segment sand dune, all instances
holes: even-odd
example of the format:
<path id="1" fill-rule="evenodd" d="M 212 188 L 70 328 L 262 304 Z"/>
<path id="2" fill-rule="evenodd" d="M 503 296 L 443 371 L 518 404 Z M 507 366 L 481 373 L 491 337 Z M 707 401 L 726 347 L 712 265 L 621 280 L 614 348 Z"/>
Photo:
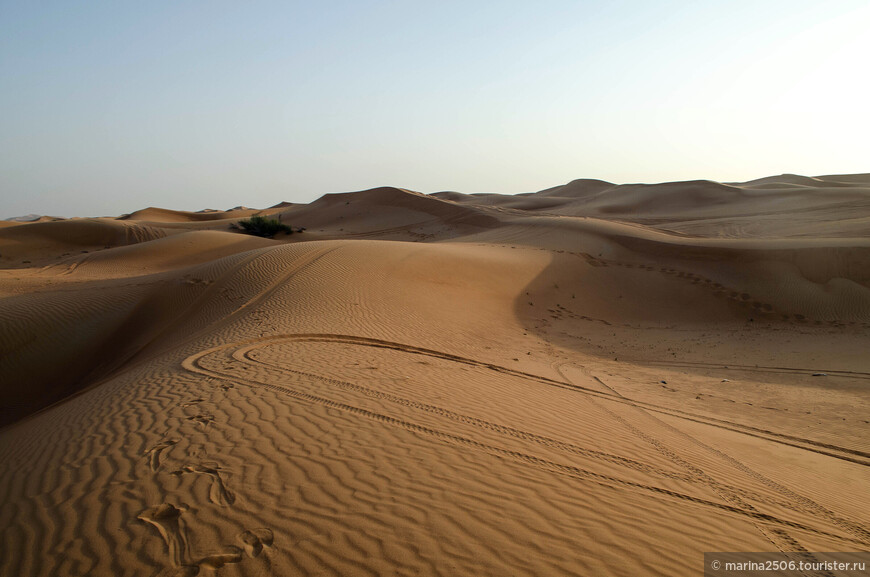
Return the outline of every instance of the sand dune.
<path id="1" fill-rule="evenodd" d="M 462 205 L 515 210 L 524 217 L 530 214 L 576 217 L 593 217 L 642 224 L 647 227 L 685 234 L 693 237 L 762 238 L 776 239 L 789 237 L 826 238 L 866 238 L 870 230 L 868 218 L 870 183 L 863 183 L 867 175 L 853 175 L 811 178 L 792 175 L 782 175 L 748 182 L 723 184 L 709 181 L 693 181 L 673 183 L 615 185 L 597 180 L 579 180 L 532 194 L 508 195 L 452 195 L 449 199 Z"/>
<path id="2" fill-rule="evenodd" d="M 127 220 L 169 223 L 185 223 L 243 218 L 259 213 L 259 210 L 240 207 L 226 211 L 211 210 L 195 212 L 180 211 L 149 207 L 118 218 L 122 220 Z"/>
<path id="3" fill-rule="evenodd" d="M 865 187 L 870 184 L 870 174 L 836 175 L 810 177 L 792 174 L 785 174 L 781 175 L 762 178 L 737 184 L 744 188 L 777 188 L 800 187 L 818 188 L 831 187 Z"/>
<path id="4" fill-rule="evenodd" d="M 151 240 L 165 235 L 166 231 L 145 225 L 131 224 L 113 219 L 101 218 L 29 223 L 21 226 L 0 230 L 0 260 L 7 266 L 14 266 L 22 264 L 42 263 L 49 259 L 59 259 L 75 252 L 99 250 Z"/>
<path id="5" fill-rule="evenodd" d="M 422 194 L 390 187 L 325 196 L 309 205 L 280 204 L 264 212 L 306 231 L 273 240 L 246 236 L 229 225 L 257 210 L 193 213 L 148 208 L 125 217 L 22 224 L 0 228 L 0 420 L 0 575 L 698 575 L 705 551 L 861 551 L 870 547 L 870 420 L 870 240 L 870 179 L 865 175 L 815 177 L 782 176 L 745 183 L 693 182 L 627 186 L 586 179 L 527 195 Z"/>
<path id="6" fill-rule="evenodd" d="M 865 186 L 870 185 L 870 173 L 863 174 L 853 174 L 833 175 L 819 176 L 818 179 L 827 182 L 835 182 L 848 183 L 854 185 Z"/>
<path id="7" fill-rule="evenodd" d="M 303 223 L 308 232 L 324 238 L 345 238 L 352 235 L 356 238 L 376 238 L 396 240 L 440 240 L 452 238 L 498 225 L 498 218 L 485 213 L 475 207 L 466 206 L 407 190 L 390 187 L 383 187 L 354 193 L 328 194 L 309 205 L 298 205 L 280 213 L 285 222 Z"/>

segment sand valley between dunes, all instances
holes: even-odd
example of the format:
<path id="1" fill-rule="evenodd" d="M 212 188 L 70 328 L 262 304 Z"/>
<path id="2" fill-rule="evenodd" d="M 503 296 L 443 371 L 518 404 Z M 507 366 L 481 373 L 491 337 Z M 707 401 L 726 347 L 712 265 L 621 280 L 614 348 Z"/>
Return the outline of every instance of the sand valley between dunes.
<path id="1" fill-rule="evenodd" d="M 0 576 L 330 575 L 334 576 L 701 575 L 704 551 L 867 551 L 870 538 L 870 174 L 811 177 L 784 175 L 743 183 L 690 182 L 622 186 L 588 179 L 526 195 L 421 194 L 393 187 L 325 196 L 311 204 L 190 213 L 150 208 L 117 218 L 42 219 L 0 228 Z M 252 215 L 265 215 L 306 231 L 269 239 L 241 234 L 230 225 Z"/>

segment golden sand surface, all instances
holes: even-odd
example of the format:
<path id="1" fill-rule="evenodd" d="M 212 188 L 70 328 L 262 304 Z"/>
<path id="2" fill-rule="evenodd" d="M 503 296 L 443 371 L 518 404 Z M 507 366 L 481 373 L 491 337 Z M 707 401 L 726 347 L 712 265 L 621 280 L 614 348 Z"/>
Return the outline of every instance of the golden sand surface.
<path id="1" fill-rule="evenodd" d="M 620 186 L 588 179 L 527 195 L 421 194 L 393 187 L 326 196 L 310 204 L 193 213 L 151 208 L 117 218 L 51 219 L 0 226 L 0 576 L 302 575 L 492 575 L 701 575 L 704 551 L 863 551 L 870 544 L 870 175 L 781 176 L 743 183 L 690 182 Z M 307 230 L 269 240 L 242 234 L 230 225 L 258 213 Z"/>

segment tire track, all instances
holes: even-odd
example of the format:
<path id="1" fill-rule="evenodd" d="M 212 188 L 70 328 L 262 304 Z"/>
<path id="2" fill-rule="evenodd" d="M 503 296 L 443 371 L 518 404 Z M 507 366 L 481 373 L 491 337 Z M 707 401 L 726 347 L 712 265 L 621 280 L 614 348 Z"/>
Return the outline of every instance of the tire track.
<path id="1" fill-rule="evenodd" d="M 433 437 L 448 443 L 475 448 L 491 454 L 507 457 L 549 471 L 592 482 L 604 487 L 622 486 L 728 512 L 780 527 L 787 527 L 867 547 L 870 542 L 843 536 L 755 510 L 743 508 L 732 504 L 721 503 L 660 487 L 653 486 L 591 471 L 580 467 L 555 462 L 526 453 L 494 446 L 465 437 L 323 397 L 283 386 L 215 371 L 202 366 L 201 360 L 210 354 L 226 351 L 239 343 L 205 349 L 185 359 L 182 365 L 186 370 L 203 376 L 232 381 L 253 388 L 262 387 L 300 400 L 314 403 L 367 418 L 382 423 L 400 427 L 412 432 Z"/>
<path id="2" fill-rule="evenodd" d="M 726 363 L 709 363 L 686 361 L 679 361 L 675 362 L 667 361 L 644 361 L 644 364 L 659 366 L 666 366 L 686 368 L 706 368 L 720 370 L 733 370 L 774 373 L 812 375 L 822 373 L 829 376 L 835 376 L 847 378 L 864 379 L 870 380 L 870 373 L 855 371 L 824 369 L 807 369 L 788 367 L 749 365 L 742 365 Z"/>
<path id="3" fill-rule="evenodd" d="M 235 350 L 231 356 L 237 360 L 270 368 L 278 371 L 316 379 L 326 382 L 340 389 L 357 392 L 369 397 L 387 401 L 395 404 L 428 412 L 458 422 L 490 430 L 508 436 L 592 458 L 598 459 L 651 474 L 690 482 L 690 477 L 658 468 L 652 465 L 617 455 L 584 447 L 489 421 L 455 412 L 439 406 L 420 402 L 337 379 L 269 363 L 252 358 L 250 353 L 261 347 L 254 345 Z"/>
<path id="4" fill-rule="evenodd" d="M 452 411 L 438 406 L 416 401 L 333 378 L 294 369 L 255 359 L 250 354 L 262 346 L 250 345 L 236 350 L 232 354 L 232 358 L 239 361 L 262 366 L 285 373 L 290 373 L 320 380 L 341 389 L 360 393 L 368 397 L 387 401 L 402 406 L 418 409 L 465 424 L 489 430 L 504 435 L 591 458 L 608 462 L 648 474 L 690 483 L 697 483 L 698 477 L 688 474 L 678 473 L 660 468 L 648 463 L 566 442 Z M 773 505 L 788 507 L 796 510 L 792 501 L 779 501 L 710 479 L 706 484 L 712 488 L 718 487 L 738 493 L 743 497 Z M 866 534 L 867 539 L 870 540 L 870 534 Z M 800 511 L 809 513 L 813 511 Z"/>
<path id="5" fill-rule="evenodd" d="M 710 487 L 725 501 L 738 508 L 756 513 L 761 513 L 758 509 L 746 499 L 744 494 L 724 484 L 716 482 L 714 478 L 703 469 L 691 463 L 683 458 L 658 438 L 639 428 L 607 407 L 602 405 L 594 399 L 589 399 L 589 402 L 600 408 L 634 435 L 648 444 L 654 449 L 679 467 L 687 471 L 697 480 Z M 791 551 L 808 552 L 805 548 L 782 528 L 772 528 L 758 522 L 754 518 L 753 523 L 759 532 L 781 552 Z M 648 418 L 658 425 L 662 424 L 660 420 L 637 407 L 631 407 L 643 416 Z M 559 372 L 564 378 L 563 373 Z"/>
<path id="6" fill-rule="evenodd" d="M 596 389 L 558 380 L 444 352 L 372 338 L 328 333 L 300 333 L 269 336 L 235 343 L 239 347 L 261 341 L 279 340 L 313 342 L 334 342 L 389 349 L 441 359 L 490 370 L 534 381 L 548 386 L 552 386 L 642 408 L 646 410 L 686 420 L 724 429 L 866 466 L 870 466 L 870 453 L 755 427 L 624 397 L 616 393 L 609 394 Z"/>
<path id="7" fill-rule="evenodd" d="M 610 462 L 646 473 L 689 482 L 701 482 L 721 494 L 730 495 L 732 499 L 748 499 L 765 504 L 782 506 L 798 512 L 822 516 L 833 524 L 860 539 L 870 541 L 870 531 L 836 515 L 810 499 L 794 492 L 765 477 L 734 458 L 703 443 L 653 416 L 649 415 L 655 422 L 688 438 L 694 443 L 786 497 L 787 501 L 781 501 L 731 485 L 722 483 L 694 468 L 670 451 L 662 452 L 672 461 L 692 474 L 679 474 L 656 467 L 650 464 L 561 441 L 455 412 L 438 406 L 415 401 L 345 381 L 258 360 L 252 357 L 253 352 L 267 345 L 253 344 L 235 350 L 231 355 L 235 360 L 267 367 L 279 371 L 317 379 L 342 389 L 358 392 L 367 396 L 432 413 L 459 422 L 486 429 L 516 438 L 588 457 Z M 631 429 L 635 435 L 649 442 L 645 435 L 606 408 L 596 404 L 600 408 Z M 618 396 L 622 396 L 598 377 L 590 375 L 595 380 Z M 552 367 L 567 381 L 571 381 L 561 370 L 564 364 Z"/>
<path id="8" fill-rule="evenodd" d="M 258 305 L 272 294 L 291 277 L 305 269 L 330 252 L 337 250 L 342 246 L 334 246 L 311 250 L 292 261 L 291 266 L 282 271 L 265 288 L 228 314 L 224 315 L 218 320 L 196 329 L 172 344 L 172 349 L 179 349 L 211 332 L 228 325 L 243 313 Z M 182 325 L 201 312 L 203 305 L 213 299 L 215 293 L 224 288 L 222 282 L 212 284 L 187 307 L 178 316 L 175 321 L 162 329 L 140 348 L 144 350 L 153 344 L 164 342 L 166 335 L 174 334 L 176 327 Z M 222 275 L 223 279 L 227 279 L 240 272 L 274 250 L 279 250 L 283 247 L 272 247 L 264 249 L 257 249 L 234 265 Z"/>
<path id="9" fill-rule="evenodd" d="M 678 435 L 713 456 L 742 472 L 789 499 L 788 507 L 795 511 L 818 516 L 860 540 L 870 542 L 870 532 L 862 525 L 841 517 L 809 498 L 799 494 L 763 475 L 732 456 L 707 444 L 653 415 L 639 407 L 635 407 L 641 414 L 655 422 L 659 426 Z M 645 440 L 674 461 L 685 467 L 694 467 L 686 463 L 661 442 L 612 412 L 606 407 L 598 405 L 605 411 L 609 413 L 637 436 Z M 734 494 L 729 497 L 739 499 L 744 497 L 765 502 L 765 499 L 758 499 L 750 494 L 739 491 L 734 492 L 734 487 L 724 484 L 716 483 L 711 485 L 719 491 L 729 491 Z M 617 391 L 603 382 L 600 378 L 592 375 L 585 369 L 580 370 L 618 395 Z M 565 380 L 570 380 L 560 369 L 563 365 L 554 367 Z M 698 469 L 699 473 L 709 477 L 706 473 Z M 768 504 L 781 504 L 774 502 Z"/>

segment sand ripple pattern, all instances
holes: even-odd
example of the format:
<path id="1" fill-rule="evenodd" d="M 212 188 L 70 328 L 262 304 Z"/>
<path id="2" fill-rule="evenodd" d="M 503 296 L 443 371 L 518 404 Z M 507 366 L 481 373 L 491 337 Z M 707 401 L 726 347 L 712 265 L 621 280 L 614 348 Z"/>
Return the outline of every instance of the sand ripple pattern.
<path id="1" fill-rule="evenodd" d="M 870 544 L 870 533 L 861 523 L 837 516 L 798 492 L 775 484 L 721 451 L 715 451 L 671 427 L 666 427 L 690 444 L 703 446 L 719 470 L 704 470 L 681 456 L 682 446 L 671 447 L 648 433 L 644 433 L 609 407 L 638 411 L 648 418 L 657 413 L 695 421 L 838 458 L 866 466 L 866 454 L 843 447 L 835 447 L 768 431 L 757 430 L 685 412 L 659 407 L 563 381 L 558 381 L 446 353 L 374 339 L 342 335 L 313 335 L 286 335 L 207 350 L 186 360 L 183 366 L 193 372 L 254 387 L 272 390 L 299 400 L 317 404 L 434 438 L 441 442 L 468 447 L 511 459 L 521 463 L 607 487 L 626 487 L 660 499 L 672 499 L 749 518 L 774 545 L 784 550 L 804 549 L 789 532 L 807 533 L 859 546 Z M 398 350 L 409 354 L 433 357 L 527 379 L 540 385 L 570 389 L 585 396 L 590 403 L 602 405 L 615 423 L 642 437 L 681 469 L 681 473 L 674 473 L 623 455 L 617 455 L 553 439 L 549 437 L 356 384 L 293 368 L 292 364 L 257 361 L 254 355 L 257 351 L 284 342 L 339 342 L 364 347 Z M 606 474 L 574 464 L 577 456 L 606 461 L 624 468 L 642 471 L 651 481 L 656 478 L 677 479 L 689 487 L 676 492 L 663 484 L 637 482 L 628 478 Z M 416 416 L 420 412 L 475 428 L 485 429 L 502 437 L 501 445 L 478 441 L 479 436 L 456 434 L 455 424 L 436 428 Z M 254 364 L 278 373 L 293 374 L 320 382 L 303 388 L 275 375 L 250 371 Z M 542 445 L 576 456 L 558 461 L 540 456 L 533 445 Z M 360 398 L 378 399 L 384 412 L 374 411 L 360 405 Z M 391 405 L 413 410 L 408 419 L 392 416 Z M 351 392 L 354 404 L 336 398 L 335 391 Z M 716 480 L 729 477 L 743 481 L 732 484 Z M 521 441 L 524 447 L 519 451 L 515 441 Z"/>

